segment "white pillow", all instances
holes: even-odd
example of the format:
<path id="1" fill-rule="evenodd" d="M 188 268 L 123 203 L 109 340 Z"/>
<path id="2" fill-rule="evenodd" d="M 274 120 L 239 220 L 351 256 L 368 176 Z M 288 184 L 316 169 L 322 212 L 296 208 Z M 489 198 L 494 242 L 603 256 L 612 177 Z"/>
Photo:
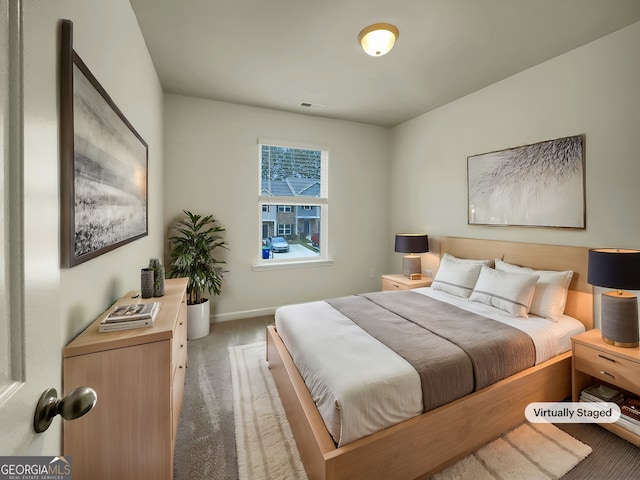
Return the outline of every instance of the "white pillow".
<path id="1" fill-rule="evenodd" d="M 491 264 L 491 260 L 481 260 L 461 259 L 449 254 L 445 253 L 442 258 L 439 268 L 432 283 L 433 290 L 440 290 L 461 297 L 468 298 L 472 291 L 477 280 L 482 266 Z"/>
<path id="2" fill-rule="evenodd" d="M 495 270 L 483 265 L 473 291 L 469 299 L 472 301 L 489 305 L 505 311 L 514 316 L 527 318 L 537 281 L 540 276 L 533 274 L 508 272 Z"/>
<path id="3" fill-rule="evenodd" d="M 531 304 L 530 313 L 534 314 L 541 317 L 551 319 L 556 319 L 563 315 L 565 307 L 569 285 L 572 279 L 573 271 L 558 271 L 536 270 L 515 265 L 496 259 L 495 264 L 496 270 L 512 272 L 521 272 L 538 274 L 539 277 Z"/>

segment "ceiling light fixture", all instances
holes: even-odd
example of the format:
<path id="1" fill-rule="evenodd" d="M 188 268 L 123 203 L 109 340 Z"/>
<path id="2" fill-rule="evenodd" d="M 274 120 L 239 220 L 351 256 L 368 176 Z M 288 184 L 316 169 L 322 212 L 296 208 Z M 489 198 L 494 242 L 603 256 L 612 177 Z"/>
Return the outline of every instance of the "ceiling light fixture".
<path id="1" fill-rule="evenodd" d="M 385 23 L 376 23 L 365 28 L 358 34 L 358 39 L 363 49 L 368 55 L 376 57 L 384 55 L 390 51 L 393 47 L 395 42 L 399 35 L 398 29 L 393 25 Z"/>

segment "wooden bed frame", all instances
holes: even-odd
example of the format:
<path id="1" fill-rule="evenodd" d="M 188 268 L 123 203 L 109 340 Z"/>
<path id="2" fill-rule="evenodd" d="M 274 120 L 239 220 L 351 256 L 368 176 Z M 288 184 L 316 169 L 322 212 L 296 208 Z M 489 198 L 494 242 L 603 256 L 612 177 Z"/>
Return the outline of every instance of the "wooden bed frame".
<path id="1" fill-rule="evenodd" d="M 291 357 L 273 325 L 267 328 L 267 359 L 308 476 L 311 480 L 402 479 L 427 478 L 523 422 L 525 407 L 532 402 L 563 400 L 571 395 L 571 353 L 567 352 L 465 397 L 339 448 L 336 447 Z M 448 253 L 463 258 L 488 259 L 499 258 L 507 262 L 537 269 L 574 271 L 565 312 L 583 322 L 587 330 L 593 328 L 593 311 L 592 288 L 586 281 L 588 248 L 448 237 L 440 238 L 440 254 Z"/>

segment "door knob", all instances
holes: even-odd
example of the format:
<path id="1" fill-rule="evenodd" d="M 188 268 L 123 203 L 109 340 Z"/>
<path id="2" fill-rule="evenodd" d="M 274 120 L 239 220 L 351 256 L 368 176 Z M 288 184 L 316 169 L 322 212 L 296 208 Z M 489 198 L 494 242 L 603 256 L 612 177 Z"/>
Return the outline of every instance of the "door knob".
<path id="1" fill-rule="evenodd" d="M 91 387 L 78 387 L 70 392 L 61 399 L 57 399 L 57 391 L 53 388 L 45 390 L 42 394 L 36 407 L 34 418 L 34 429 L 37 433 L 41 433 L 47 430 L 55 416 L 59 414 L 66 420 L 72 420 L 81 417 L 92 409 L 95 405 L 97 401 L 97 394 Z"/>

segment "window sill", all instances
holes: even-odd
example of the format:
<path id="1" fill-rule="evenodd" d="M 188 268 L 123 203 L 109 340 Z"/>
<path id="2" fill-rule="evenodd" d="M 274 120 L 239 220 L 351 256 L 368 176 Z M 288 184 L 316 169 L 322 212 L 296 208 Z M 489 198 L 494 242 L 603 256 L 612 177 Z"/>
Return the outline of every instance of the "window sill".
<path id="1" fill-rule="evenodd" d="M 283 262 L 273 262 L 275 261 L 261 263 L 252 265 L 252 270 L 255 271 L 280 270 L 285 269 L 291 269 L 302 268 L 317 267 L 330 266 L 334 264 L 334 260 L 320 259 L 318 260 L 306 260 Z"/>

